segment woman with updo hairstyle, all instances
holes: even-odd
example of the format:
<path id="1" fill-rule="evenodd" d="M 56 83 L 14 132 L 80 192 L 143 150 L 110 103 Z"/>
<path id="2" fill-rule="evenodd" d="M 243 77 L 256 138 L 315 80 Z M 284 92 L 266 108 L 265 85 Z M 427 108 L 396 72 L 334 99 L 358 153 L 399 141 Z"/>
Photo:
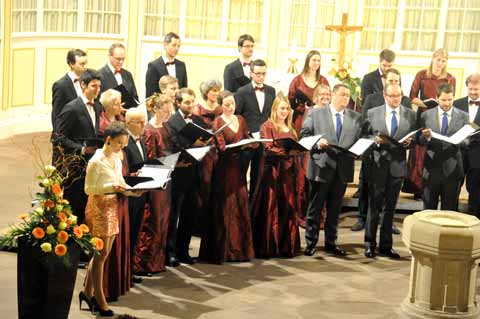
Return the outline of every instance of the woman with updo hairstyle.
<path id="1" fill-rule="evenodd" d="M 272 142 L 266 142 L 260 177 L 252 200 L 251 215 L 253 219 L 253 239 L 256 258 L 284 257 L 289 258 L 293 257 L 300 249 L 300 241 L 298 225 L 298 208 L 296 198 L 295 163 L 298 152 L 294 151 L 287 152 Z M 279 93 L 273 102 L 270 118 L 261 127 L 260 132 L 261 138 L 274 140 L 284 138 L 298 139 L 296 131 L 292 123 L 292 110 L 288 100 L 283 94 Z"/>
<path id="2" fill-rule="evenodd" d="M 227 145 L 250 137 L 250 131 L 243 117 L 234 114 L 235 110 L 235 101 L 233 95 L 230 91 L 221 91 L 217 98 L 218 103 L 222 108 L 222 114 L 213 121 L 213 130 L 217 129 L 228 123 L 227 128 L 217 135 L 218 158 L 212 180 L 212 207 L 208 216 L 200 247 L 199 259 L 217 264 L 227 261 L 248 261 L 254 258 L 251 224 L 248 207 L 248 194 L 246 180 L 246 170 L 242 164 L 239 152 L 226 149 Z M 259 147 L 256 145 L 246 147 Z"/>
<path id="3" fill-rule="evenodd" d="M 148 203 L 145 214 L 139 234 L 139 238 L 135 251 L 134 270 L 137 275 L 147 275 L 151 273 L 157 273 L 165 270 L 166 256 L 166 243 L 167 239 L 170 210 L 170 185 L 164 190 L 155 190 L 149 192 Z M 147 106 L 148 110 L 153 116 L 149 121 L 145 128 L 145 142 L 148 159 L 155 159 L 167 155 L 171 153 L 168 130 L 166 124 L 172 113 L 173 109 L 173 102 L 170 98 L 163 94 L 155 93 L 153 97 L 148 101 Z"/>
<path id="4" fill-rule="evenodd" d="M 101 136 L 107 126 L 114 121 L 122 121 L 124 120 L 121 114 L 122 110 L 121 93 L 118 91 L 113 89 L 109 89 L 102 93 L 99 100 L 103 107 L 104 111 L 100 115 L 98 132 Z"/>
<path id="5" fill-rule="evenodd" d="M 194 110 L 194 114 L 201 116 L 210 129 L 213 123 L 213 120 L 222 113 L 222 108 L 217 102 L 217 97 L 222 87 L 222 83 L 216 79 L 209 79 L 201 82 L 199 89 L 204 103 L 197 105 Z"/>

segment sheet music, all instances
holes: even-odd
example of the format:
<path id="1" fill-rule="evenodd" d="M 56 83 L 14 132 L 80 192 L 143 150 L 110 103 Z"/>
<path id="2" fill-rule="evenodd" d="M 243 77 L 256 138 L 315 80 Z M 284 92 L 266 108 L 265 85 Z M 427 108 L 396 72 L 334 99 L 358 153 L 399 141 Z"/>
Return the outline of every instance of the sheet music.
<path id="1" fill-rule="evenodd" d="M 127 190 L 144 189 L 149 189 L 166 188 L 167 183 L 170 179 L 170 175 L 172 171 L 171 169 L 165 168 L 161 166 L 150 166 L 146 165 L 142 167 L 142 168 L 138 176 L 141 177 L 149 177 L 153 178 L 153 181 L 149 181 L 136 184 L 135 186 L 127 188 Z"/>
<path id="2" fill-rule="evenodd" d="M 256 139 L 260 139 L 261 138 L 260 133 L 261 132 L 255 132 L 251 133 L 252 137 Z"/>
<path id="3" fill-rule="evenodd" d="M 317 135 L 305 137 L 299 140 L 298 143 L 302 145 L 304 147 L 309 150 L 313 149 L 312 148 L 319 140 L 323 135 L 324 134 L 319 134 Z"/>
<path id="4" fill-rule="evenodd" d="M 452 136 L 448 137 L 432 131 L 431 133 L 432 137 L 433 138 L 457 145 L 475 132 L 476 130 L 472 125 L 468 124 L 466 124 L 459 130 L 454 134 Z"/>
<path id="5" fill-rule="evenodd" d="M 209 152 L 212 147 L 213 146 L 203 146 L 205 147 L 191 148 L 184 150 L 188 153 L 198 161 L 201 161 L 205 155 Z"/>
<path id="6" fill-rule="evenodd" d="M 422 129 L 418 129 L 416 130 L 415 130 L 411 132 L 406 135 L 401 139 L 397 142 L 402 143 L 405 141 L 410 137 L 414 135 L 419 131 Z"/>
<path id="7" fill-rule="evenodd" d="M 244 139 L 238 142 L 226 145 L 225 149 L 235 148 L 235 147 L 247 145 L 257 143 L 269 142 L 273 142 L 273 139 L 267 139 L 253 138 L 251 139 Z"/>
<path id="8" fill-rule="evenodd" d="M 374 142 L 375 141 L 371 139 L 361 138 L 359 140 L 350 147 L 349 151 L 353 153 L 358 156 L 362 155 Z"/>

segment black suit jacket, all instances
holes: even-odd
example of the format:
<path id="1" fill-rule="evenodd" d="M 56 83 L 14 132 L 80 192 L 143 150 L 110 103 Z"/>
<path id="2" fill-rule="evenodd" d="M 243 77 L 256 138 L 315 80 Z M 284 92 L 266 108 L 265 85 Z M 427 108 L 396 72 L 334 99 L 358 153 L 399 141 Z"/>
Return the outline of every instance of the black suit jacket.
<path id="1" fill-rule="evenodd" d="M 225 66 L 223 77 L 224 79 L 224 86 L 225 90 L 228 90 L 234 93 L 241 87 L 251 82 L 250 78 L 246 77 L 244 73 L 243 67 L 240 61 L 240 59 L 236 59 L 236 60 Z"/>
<path id="2" fill-rule="evenodd" d="M 235 114 L 243 116 L 248 126 L 252 132 L 257 132 L 260 130 L 260 126 L 269 118 L 271 112 L 271 108 L 276 95 L 275 89 L 272 87 L 264 84 L 265 99 L 263 108 L 261 113 L 252 83 L 251 82 L 246 85 L 242 86 L 236 93 L 234 97 L 235 98 L 236 106 Z"/>
<path id="3" fill-rule="evenodd" d="M 146 97 L 150 96 L 156 92 L 160 92 L 158 82 L 163 75 L 169 75 L 166 66 L 162 57 L 160 57 L 153 61 L 148 64 L 148 68 L 146 74 Z M 175 65 L 176 77 L 179 83 L 179 88 L 183 88 L 188 87 L 187 75 L 185 63 L 175 58 Z"/>
<path id="4" fill-rule="evenodd" d="M 52 134 L 54 134 L 57 130 L 58 123 L 57 122 L 59 114 L 61 113 L 65 105 L 71 101 L 77 98 L 78 96 L 72 81 L 68 74 L 66 74 L 54 83 L 52 87 L 52 111 L 51 115 L 52 127 L 53 129 Z"/>
<path id="5" fill-rule="evenodd" d="M 101 105 L 96 102 L 94 106 L 95 112 L 95 127 L 94 127 L 86 106 L 81 98 L 79 97 L 65 105 L 58 117 L 58 135 L 56 140 L 56 144 L 64 148 L 64 152 L 68 154 L 74 154 L 81 155 L 81 148 L 85 146 L 85 141 L 89 139 L 93 139 L 97 137 L 99 125 L 99 116 L 101 109 Z"/>
<path id="6" fill-rule="evenodd" d="M 365 75 L 362 80 L 361 85 L 361 95 L 362 101 L 365 101 L 366 97 L 371 94 L 379 92 L 382 92 L 383 88 L 383 85 L 379 69 L 377 69 Z"/>
<path id="7" fill-rule="evenodd" d="M 128 143 L 126 147 L 125 148 L 125 152 L 127 163 L 129 168 L 129 172 L 132 173 L 136 172 L 138 169 L 138 164 L 142 163 L 146 160 L 148 159 L 147 156 L 147 152 L 144 140 L 143 138 L 140 139 L 140 143 L 142 147 L 143 153 L 143 158 L 138 148 L 135 141 L 131 135 L 129 135 Z"/>
<path id="8" fill-rule="evenodd" d="M 368 110 L 385 104 L 385 100 L 383 94 L 383 92 L 376 92 L 378 93 L 374 93 L 367 96 L 363 103 L 362 111 L 362 115 L 364 119 L 367 119 Z M 407 108 L 411 109 L 411 99 L 406 96 L 402 96 L 401 103 L 401 105 Z"/>
<path id="9" fill-rule="evenodd" d="M 467 150 L 461 150 L 464 151 L 464 165 L 465 173 L 470 168 L 480 168 L 480 137 L 478 134 L 471 137 L 467 146 Z M 464 97 L 459 99 L 455 100 L 453 106 L 469 114 L 468 101 L 468 97 Z M 475 117 L 473 122 L 478 125 L 480 125 L 480 108 Z"/>
<path id="10" fill-rule="evenodd" d="M 101 81 L 101 93 L 105 92 L 106 90 L 115 88 L 119 85 L 114 75 L 107 64 L 98 70 L 102 78 Z M 138 96 L 136 88 L 132 74 L 127 70 L 122 68 L 121 75 L 123 84 L 129 93 L 134 99 L 138 101 Z"/>

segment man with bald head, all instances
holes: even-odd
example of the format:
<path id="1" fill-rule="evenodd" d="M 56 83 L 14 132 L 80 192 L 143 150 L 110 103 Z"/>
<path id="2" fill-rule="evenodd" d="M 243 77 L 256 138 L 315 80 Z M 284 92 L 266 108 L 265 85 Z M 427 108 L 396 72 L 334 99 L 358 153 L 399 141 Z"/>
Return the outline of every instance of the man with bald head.
<path id="1" fill-rule="evenodd" d="M 476 135 L 470 138 L 470 142 L 467 149 L 463 154 L 464 162 L 464 168 L 466 175 L 466 186 L 469 194 L 468 203 L 468 211 L 480 218 L 480 139 L 478 135 Z M 475 73 L 467 77 L 466 81 L 467 91 L 467 96 L 454 101 L 453 106 L 469 114 L 469 121 L 474 123 L 480 126 L 480 112 L 478 112 L 480 104 L 480 73 Z"/>
<path id="2" fill-rule="evenodd" d="M 147 153 L 143 137 L 146 121 L 145 113 L 137 108 L 131 108 L 127 110 L 125 120 L 129 136 L 127 147 L 124 149 L 129 169 L 130 174 L 135 173 L 139 164 L 143 163 L 147 158 Z M 137 242 L 143 215 L 146 199 L 145 194 L 138 197 L 130 197 L 128 201 L 129 207 L 130 231 L 130 253 L 131 269 L 133 272 L 134 250 Z M 137 283 L 141 282 L 141 278 L 132 275 L 132 282 Z"/>

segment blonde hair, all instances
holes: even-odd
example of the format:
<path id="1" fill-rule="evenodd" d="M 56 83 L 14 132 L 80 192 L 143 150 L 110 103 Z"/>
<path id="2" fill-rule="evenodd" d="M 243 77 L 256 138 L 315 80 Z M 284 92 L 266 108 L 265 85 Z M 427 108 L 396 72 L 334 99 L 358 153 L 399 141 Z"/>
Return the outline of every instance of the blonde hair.
<path id="1" fill-rule="evenodd" d="M 177 83 L 178 85 L 178 81 L 175 77 L 168 75 L 163 75 L 159 80 L 159 87 L 162 92 L 166 89 L 169 84 L 172 84 Z"/>
<path id="2" fill-rule="evenodd" d="M 167 112 L 172 113 L 173 111 L 173 103 L 174 101 L 170 98 L 163 94 L 158 93 L 154 93 L 154 95 L 147 101 L 146 105 L 149 112 L 154 112 L 154 108 L 156 107 L 161 108 L 166 105 L 168 105 L 168 110 L 166 110 Z"/>
<path id="3" fill-rule="evenodd" d="M 448 60 L 448 52 L 446 49 L 440 48 L 433 52 L 432 59 L 429 67 L 427 70 L 427 77 L 430 78 L 432 77 L 433 73 L 432 71 L 433 67 L 433 59 L 437 58 L 438 57 L 442 57 Z M 446 63 L 443 69 L 442 68 L 441 75 L 438 77 L 441 79 L 447 78 L 448 73 L 447 72 L 447 65 Z"/>
<path id="4" fill-rule="evenodd" d="M 316 104 L 316 100 L 319 98 L 320 94 L 321 91 L 325 89 L 326 90 L 331 94 L 331 90 L 329 86 L 330 85 L 323 84 L 319 84 L 314 90 L 312 99 L 315 104 Z"/>
<path id="5" fill-rule="evenodd" d="M 111 106 L 111 105 L 115 99 L 120 98 L 121 98 L 121 93 L 118 91 L 114 89 L 109 89 L 107 90 L 101 94 L 99 101 L 105 108 Z"/>
<path id="6" fill-rule="evenodd" d="M 285 123 L 291 133 L 296 137 L 297 137 L 296 131 L 293 127 L 292 121 L 293 115 L 293 111 L 290 105 L 288 98 L 280 92 L 281 93 L 278 93 L 273 102 L 270 117 L 270 119 L 274 126 L 277 131 L 280 131 L 280 128 L 277 123 L 277 110 L 281 103 L 284 102 L 288 105 L 289 113 L 286 119 L 285 118 Z"/>

